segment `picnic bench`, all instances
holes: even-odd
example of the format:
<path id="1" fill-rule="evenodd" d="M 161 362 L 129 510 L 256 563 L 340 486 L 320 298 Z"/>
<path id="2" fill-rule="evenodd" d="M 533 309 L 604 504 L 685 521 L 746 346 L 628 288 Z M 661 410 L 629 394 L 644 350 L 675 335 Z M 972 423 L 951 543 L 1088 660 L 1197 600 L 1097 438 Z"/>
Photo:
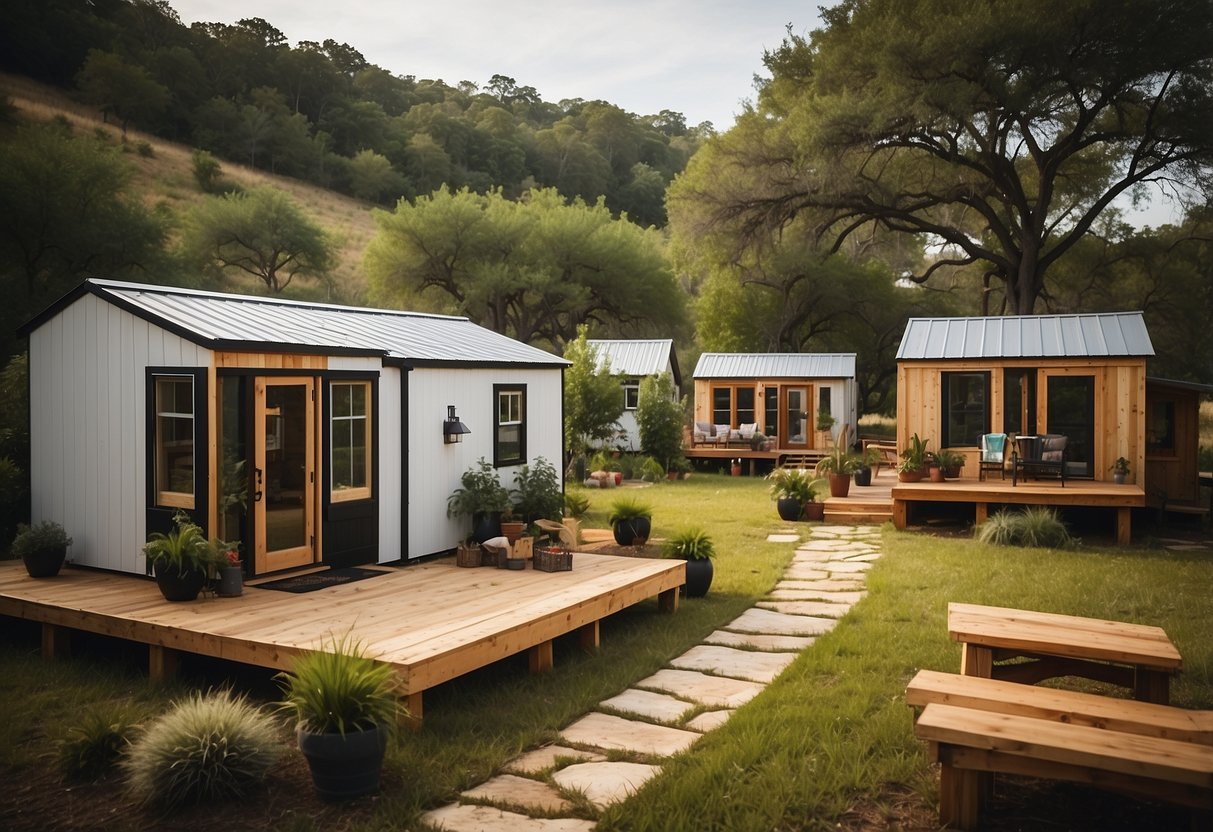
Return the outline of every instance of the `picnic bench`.
<path id="1" fill-rule="evenodd" d="M 948 637 L 962 645 L 961 674 L 1032 684 L 1052 677 L 1073 675 L 1119 685 L 1131 689 L 1136 699 L 1163 704 L 1168 703 L 1170 678 L 1182 668 L 1182 658 L 1162 628 L 1106 620 L 970 604 L 950 603 L 948 609 Z"/>

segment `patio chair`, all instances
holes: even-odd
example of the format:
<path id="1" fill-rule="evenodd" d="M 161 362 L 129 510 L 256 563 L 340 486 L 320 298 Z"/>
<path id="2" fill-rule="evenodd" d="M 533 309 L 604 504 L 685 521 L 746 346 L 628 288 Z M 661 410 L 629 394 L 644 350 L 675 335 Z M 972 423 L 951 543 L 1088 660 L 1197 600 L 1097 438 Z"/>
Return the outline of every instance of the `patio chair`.
<path id="1" fill-rule="evenodd" d="M 1005 433 L 982 434 L 979 439 L 980 452 L 979 469 L 979 481 L 984 481 L 986 471 L 999 473 L 1001 478 L 1005 480 L 1005 453 L 1007 438 Z"/>
<path id="2" fill-rule="evenodd" d="M 1068 439 L 1065 435 L 1053 434 L 1046 434 L 1036 437 L 1020 437 L 1021 448 L 1014 460 L 1013 469 L 1013 487 L 1017 485 L 1018 477 L 1031 475 L 1038 476 L 1043 473 L 1057 475 L 1063 488 L 1065 484 L 1065 451 Z"/>

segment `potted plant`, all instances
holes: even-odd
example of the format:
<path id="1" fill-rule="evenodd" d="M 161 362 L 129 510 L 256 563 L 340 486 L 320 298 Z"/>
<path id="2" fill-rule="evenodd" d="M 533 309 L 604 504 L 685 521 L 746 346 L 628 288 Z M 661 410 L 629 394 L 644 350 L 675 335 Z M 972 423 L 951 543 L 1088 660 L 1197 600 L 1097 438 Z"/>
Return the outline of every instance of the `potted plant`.
<path id="1" fill-rule="evenodd" d="M 907 447 L 900 453 L 901 461 L 897 466 L 898 476 L 900 482 L 918 482 L 922 479 L 923 473 L 927 466 L 928 453 L 927 448 L 929 440 L 921 440 L 916 432 L 910 439 Z"/>
<path id="2" fill-rule="evenodd" d="M 846 443 L 849 428 L 844 424 L 839 431 L 825 457 L 818 462 L 815 471 L 816 476 L 827 475 L 832 497 L 846 497 L 849 493 L 851 477 L 861 466 L 861 459 L 850 451 Z"/>
<path id="3" fill-rule="evenodd" d="M 296 658 L 289 673 L 281 673 L 276 678 L 283 690 L 282 708 L 296 719 L 298 745 L 308 762 L 315 787 L 322 798 L 336 800 L 371 793 L 377 790 L 387 741 L 402 713 L 397 675 L 392 666 L 366 656 L 359 645 L 348 638 L 335 638 L 320 650 L 305 652 Z"/>
<path id="4" fill-rule="evenodd" d="M 502 513 L 510 506 L 509 493 L 500 482 L 496 470 L 482 456 L 477 465 L 469 468 L 461 476 L 461 485 L 448 498 L 447 515 L 452 518 L 462 516 L 470 517 L 472 522 L 472 537 L 479 543 L 501 534 L 500 523 Z"/>
<path id="5" fill-rule="evenodd" d="M 529 525 L 540 519 L 560 520 L 563 515 L 564 497 L 558 472 L 553 465 L 542 456 L 537 457 L 533 465 L 523 465 L 518 469 L 513 496 L 514 502 L 514 514 Z"/>
<path id="6" fill-rule="evenodd" d="M 786 521 L 795 521 L 804 518 L 821 520 L 824 512 L 824 505 L 815 502 L 816 492 L 825 481 L 814 477 L 804 468 L 777 468 L 767 477 L 771 481 L 770 496 L 777 501 L 777 509 L 781 518 Z M 818 514 L 814 519 L 812 514 Z"/>
<path id="7" fill-rule="evenodd" d="M 957 478 L 965 462 L 965 456 L 960 452 L 944 449 L 932 453 L 934 463 L 938 468 L 942 477 L 947 478 Z"/>
<path id="8" fill-rule="evenodd" d="M 830 432 L 836 421 L 831 412 L 827 408 L 822 408 L 818 410 L 815 418 L 817 430 L 821 432 Z"/>
<path id="9" fill-rule="evenodd" d="M 67 547 L 73 542 L 61 525 L 53 521 L 45 520 L 31 526 L 24 524 L 18 524 L 18 533 L 11 546 L 11 555 L 21 558 L 29 576 L 35 578 L 53 577 L 58 574 L 66 558 Z"/>
<path id="10" fill-rule="evenodd" d="M 732 458 L 731 463 L 730 472 L 732 477 L 738 477 L 742 475 L 742 462 L 740 458 Z"/>
<path id="11" fill-rule="evenodd" d="M 620 545 L 643 545 L 647 540 L 651 532 L 651 508 L 646 504 L 632 497 L 626 497 L 615 500 L 607 520 L 612 527 L 615 540 Z"/>
<path id="12" fill-rule="evenodd" d="M 151 534 L 143 549 L 148 567 L 153 570 L 158 587 L 167 601 L 190 601 L 195 599 L 209 576 L 210 570 L 215 561 L 212 548 L 200 529 L 184 512 L 178 511 L 174 516 L 174 529 L 167 534 L 156 532 Z"/>
<path id="13" fill-rule="evenodd" d="M 1124 484 L 1131 468 L 1128 458 L 1121 456 L 1116 459 L 1110 469 L 1113 473 L 1113 482 L 1117 484 Z"/>
<path id="14" fill-rule="evenodd" d="M 870 445 L 863 453 L 860 458 L 860 466 L 854 473 L 854 481 L 857 486 L 870 486 L 874 475 L 873 469 L 879 461 L 880 457 L 879 449 Z"/>
<path id="15" fill-rule="evenodd" d="M 680 531 L 670 538 L 664 546 L 663 553 L 665 557 L 682 559 L 686 561 L 686 577 L 685 592 L 688 597 L 702 597 L 706 595 L 711 585 L 714 575 L 714 568 L 711 559 L 714 554 L 714 546 L 709 536 L 697 527 Z"/>
<path id="16" fill-rule="evenodd" d="M 510 505 L 500 514 L 500 526 L 501 534 L 506 537 L 511 544 L 515 543 L 522 535 L 526 528 L 526 523 L 522 520 L 514 518 L 514 508 Z"/>
<path id="17" fill-rule="evenodd" d="M 218 582 L 216 588 L 216 594 L 223 597 L 236 597 L 242 595 L 243 589 L 243 565 L 239 552 L 240 542 L 227 543 L 215 539 L 210 542 L 212 550 L 212 556 L 216 558 L 218 565 Z"/>

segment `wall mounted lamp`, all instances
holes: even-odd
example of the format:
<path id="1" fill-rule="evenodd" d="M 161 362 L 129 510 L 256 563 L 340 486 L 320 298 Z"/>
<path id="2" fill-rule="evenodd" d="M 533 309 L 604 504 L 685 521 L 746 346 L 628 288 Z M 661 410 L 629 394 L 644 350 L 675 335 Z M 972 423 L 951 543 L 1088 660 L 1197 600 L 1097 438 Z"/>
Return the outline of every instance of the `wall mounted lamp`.
<path id="1" fill-rule="evenodd" d="M 456 414 L 455 405 L 448 405 L 447 412 L 447 416 L 443 424 L 443 435 L 445 444 L 460 443 L 464 434 L 471 434 L 470 429 L 460 421 Z"/>

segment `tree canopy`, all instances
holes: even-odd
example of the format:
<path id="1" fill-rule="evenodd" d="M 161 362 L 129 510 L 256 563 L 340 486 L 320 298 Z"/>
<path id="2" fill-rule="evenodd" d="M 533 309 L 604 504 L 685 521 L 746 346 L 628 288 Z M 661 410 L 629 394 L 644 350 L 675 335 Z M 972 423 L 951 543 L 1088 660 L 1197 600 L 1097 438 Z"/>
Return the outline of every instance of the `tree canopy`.
<path id="1" fill-rule="evenodd" d="M 848 0 L 821 13 L 826 26 L 807 38 L 792 34 L 764 59 L 773 76 L 761 91 L 758 106 L 718 143 L 725 187 L 707 183 L 695 193 L 723 220 L 734 221 L 742 240 L 800 217 L 835 244 L 875 226 L 940 245 L 940 254 L 910 276 L 922 282 L 944 267 L 978 264 L 988 291 L 1002 289 L 1009 311 L 1029 314 L 1047 289 L 1045 273 L 1076 246 L 1118 196 L 1136 194 L 1146 183 L 1162 183 L 1183 194 L 1205 189 L 1213 153 L 1213 6 L 1205 0 L 1126 3 L 1121 0 L 1078 0 L 1061 4 L 1037 0 Z"/>

